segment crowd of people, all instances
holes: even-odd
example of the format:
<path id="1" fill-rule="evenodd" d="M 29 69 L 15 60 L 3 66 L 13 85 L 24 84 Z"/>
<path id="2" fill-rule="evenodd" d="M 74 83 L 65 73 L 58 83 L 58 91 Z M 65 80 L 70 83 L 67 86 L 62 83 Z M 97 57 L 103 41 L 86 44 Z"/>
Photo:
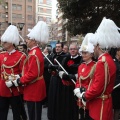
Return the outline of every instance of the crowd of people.
<path id="1" fill-rule="evenodd" d="M 20 42 L 19 33 L 17 27 L 13 25 L 10 25 L 2 36 L 1 39 L 2 48 L 0 55 L 0 64 L 1 68 L 0 73 L 1 74 L 0 81 L 0 120 L 7 120 L 8 112 L 10 105 L 13 113 L 13 120 L 41 120 L 42 110 L 43 106 L 47 108 L 47 114 L 48 120 L 118 120 L 120 113 L 120 107 L 119 103 L 120 99 L 120 57 L 120 36 L 119 29 L 113 21 L 109 19 L 104 18 L 95 33 L 87 33 L 84 38 L 80 46 L 75 43 L 71 43 L 68 47 L 68 45 L 58 41 L 56 44 L 55 48 L 48 44 L 43 48 L 41 50 L 37 43 L 47 43 L 49 34 L 48 33 L 48 28 L 45 22 L 40 21 L 30 30 L 26 40 L 24 42 Z M 28 116 L 27 116 L 24 105 L 26 103 L 27 107 Z"/>

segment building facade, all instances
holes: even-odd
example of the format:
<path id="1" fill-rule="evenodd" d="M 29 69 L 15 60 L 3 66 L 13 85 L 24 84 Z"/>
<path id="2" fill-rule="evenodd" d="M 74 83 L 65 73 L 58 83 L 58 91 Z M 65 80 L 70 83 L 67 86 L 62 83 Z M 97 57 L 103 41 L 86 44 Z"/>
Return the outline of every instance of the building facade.
<path id="1" fill-rule="evenodd" d="M 68 39 L 68 34 L 67 30 L 63 28 L 63 27 L 67 21 L 68 20 L 63 19 L 63 14 L 60 10 L 59 7 L 59 3 L 57 3 L 57 14 L 56 18 L 57 16 L 58 28 L 58 38 L 60 41 L 67 42 L 69 38 Z"/>
<path id="2" fill-rule="evenodd" d="M 70 36 L 68 31 L 63 27 L 67 22 L 67 19 L 63 19 L 63 12 L 60 11 L 59 7 L 59 3 L 57 3 L 57 14 L 56 18 L 57 16 L 58 30 L 58 38 L 59 40 L 68 44 L 71 44 L 69 43 L 74 42 L 79 43 L 79 40 L 81 43 L 81 35 L 71 36 Z"/>
<path id="3" fill-rule="evenodd" d="M 0 6 L 0 36 L 4 33 L 5 29 L 11 24 L 16 25 L 19 29 L 20 34 L 25 40 L 26 35 L 28 32 L 28 28 L 32 28 L 35 24 L 36 20 L 35 13 L 35 6 L 36 8 L 35 0 L 4 0 L 4 1 Z"/>
<path id="4" fill-rule="evenodd" d="M 50 31 L 51 22 L 52 16 L 52 1 L 54 0 L 36 0 L 36 22 L 41 21 L 43 21 L 47 23 L 49 28 L 49 33 Z"/>
<path id="5" fill-rule="evenodd" d="M 50 41 L 55 40 L 59 40 L 58 37 L 58 23 L 56 22 L 52 22 L 49 30 L 50 31 L 50 35 L 49 39 L 50 37 Z"/>
<path id="6" fill-rule="evenodd" d="M 49 26 L 51 25 L 52 13 L 52 0 L 36 0 L 36 23 L 38 21 L 42 21 L 46 22 Z"/>

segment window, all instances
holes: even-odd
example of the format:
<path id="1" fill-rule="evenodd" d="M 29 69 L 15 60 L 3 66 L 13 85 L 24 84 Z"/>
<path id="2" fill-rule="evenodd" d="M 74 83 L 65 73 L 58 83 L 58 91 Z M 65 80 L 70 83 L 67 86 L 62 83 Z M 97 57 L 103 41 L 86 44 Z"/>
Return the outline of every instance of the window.
<path id="1" fill-rule="evenodd" d="M 17 14 L 12 14 L 12 18 L 15 19 L 17 18 Z"/>
<path id="2" fill-rule="evenodd" d="M 5 31 L 3 30 L 1 30 L 1 35 L 4 34 Z"/>
<path id="3" fill-rule="evenodd" d="M 32 11 L 32 6 L 28 6 L 27 9 L 27 11 Z"/>
<path id="4" fill-rule="evenodd" d="M 51 18 L 46 17 L 48 18 L 46 18 L 46 23 L 49 23 L 47 24 L 51 23 Z"/>
<path id="5" fill-rule="evenodd" d="M 38 0 L 39 5 L 41 3 L 43 3 L 43 0 Z"/>
<path id="6" fill-rule="evenodd" d="M 17 5 L 15 4 L 13 4 L 12 7 L 13 10 L 16 10 L 17 9 Z"/>
<path id="7" fill-rule="evenodd" d="M 2 19 L 3 18 L 6 18 L 6 14 L 1 14 Z"/>
<path id="8" fill-rule="evenodd" d="M 6 28 L 7 26 L 8 25 L 4 22 L 1 23 L 1 28 Z"/>
<path id="9" fill-rule="evenodd" d="M 48 10 L 47 8 L 46 13 L 51 14 L 51 10 L 49 8 Z"/>
<path id="10" fill-rule="evenodd" d="M 51 5 L 52 5 L 51 2 L 51 0 L 46 0 L 46 4 Z"/>
<path id="11" fill-rule="evenodd" d="M 32 2 L 32 0 L 28 0 L 28 2 Z"/>
<path id="12" fill-rule="evenodd" d="M 32 15 L 28 15 L 28 20 L 32 20 Z"/>
<path id="13" fill-rule="evenodd" d="M 17 5 L 17 10 L 22 10 L 22 6 L 21 5 Z"/>
<path id="14" fill-rule="evenodd" d="M 18 19 L 22 19 L 22 14 L 18 14 L 17 17 Z"/>
<path id="15" fill-rule="evenodd" d="M 2 9 L 2 5 L 0 5 L 0 9 Z"/>
<path id="16" fill-rule="evenodd" d="M 41 9 L 39 6 L 38 11 L 39 12 L 43 12 L 44 11 L 42 7 Z"/>
<path id="17" fill-rule="evenodd" d="M 41 16 L 38 16 L 38 21 L 43 21 L 45 19 Z"/>
<path id="18" fill-rule="evenodd" d="M 32 28 L 33 25 L 32 24 L 28 24 L 28 27 L 29 29 Z"/>
<path id="19" fill-rule="evenodd" d="M 5 9 L 5 5 L 3 3 L 1 6 L 0 4 L 0 9 Z"/>
<path id="20" fill-rule="evenodd" d="M 40 12 L 40 8 L 38 6 L 38 12 Z"/>

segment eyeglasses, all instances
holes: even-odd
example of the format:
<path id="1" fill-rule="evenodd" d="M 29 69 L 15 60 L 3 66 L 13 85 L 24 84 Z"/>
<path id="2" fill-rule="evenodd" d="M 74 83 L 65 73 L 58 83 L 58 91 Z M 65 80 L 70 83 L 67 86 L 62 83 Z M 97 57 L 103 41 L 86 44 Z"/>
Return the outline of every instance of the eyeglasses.
<path id="1" fill-rule="evenodd" d="M 70 50 L 77 50 L 77 48 L 70 48 Z"/>

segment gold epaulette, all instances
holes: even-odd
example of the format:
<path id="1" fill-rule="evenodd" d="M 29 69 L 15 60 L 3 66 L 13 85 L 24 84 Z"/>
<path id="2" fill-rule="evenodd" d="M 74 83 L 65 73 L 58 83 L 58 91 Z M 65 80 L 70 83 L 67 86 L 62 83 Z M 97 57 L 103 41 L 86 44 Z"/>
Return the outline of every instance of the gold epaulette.
<path id="1" fill-rule="evenodd" d="M 102 56 L 102 62 L 105 62 L 106 60 L 105 56 Z"/>
<path id="2" fill-rule="evenodd" d="M 6 51 L 2 51 L 1 53 L 0 51 L 1 54 L 6 53 Z"/>
<path id="3" fill-rule="evenodd" d="M 106 57 L 105 56 L 101 56 L 103 57 L 99 60 L 97 61 L 106 62 Z"/>

